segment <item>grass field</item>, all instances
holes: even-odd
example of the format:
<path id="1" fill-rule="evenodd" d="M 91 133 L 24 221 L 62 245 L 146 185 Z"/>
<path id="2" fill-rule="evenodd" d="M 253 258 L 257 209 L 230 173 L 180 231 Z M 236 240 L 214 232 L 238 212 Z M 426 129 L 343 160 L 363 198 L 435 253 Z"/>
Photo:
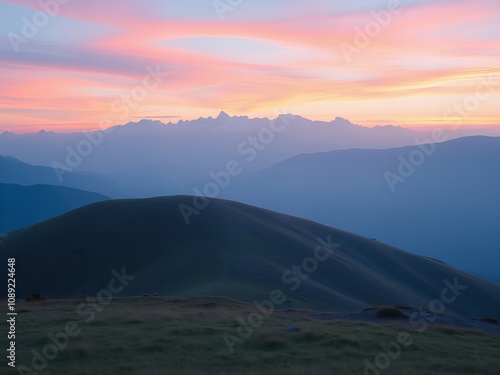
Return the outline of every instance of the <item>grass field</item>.
<path id="1" fill-rule="evenodd" d="M 8 369 L 7 374 L 30 373 L 91 375 L 104 374 L 136 374 L 143 375 L 178 374 L 365 374 L 408 374 L 444 375 L 467 374 L 487 375 L 500 374 L 500 335 L 446 328 L 430 328 L 423 333 L 418 333 L 403 325 L 381 325 L 357 322 L 316 320 L 305 317 L 285 317 L 278 313 L 267 316 L 248 338 L 235 345 L 232 355 L 223 338 L 225 333 L 237 336 L 238 316 L 247 321 L 249 314 L 257 312 L 256 307 L 221 298 L 191 298 L 139 297 L 114 299 L 109 305 L 97 305 L 99 311 L 76 300 L 18 304 L 16 331 L 17 364 L 27 368 Z M 366 360 L 375 363 L 375 358 L 384 352 L 380 346 L 396 342 L 402 331 L 408 331 L 412 344 L 402 349 L 400 356 L 390 360 L 389 366 L 383 370 L 374 368 L 365 371 Z M 72 328 L 68 332 L 79 333 L 69 339 L 66 348 L 52 352 L 47 349 L 52 342 L 49 333 L 60 338 L 66 327 Z M 28 368 L 33 369 L 33 349 L 54 358 L 34 364 L 45 370 L 29 372 Z M 289 332 L 285 329 L 292 325 L 299 327 L 299 332 Z M 64 340 L 58 342 L 64 347 Z"/>

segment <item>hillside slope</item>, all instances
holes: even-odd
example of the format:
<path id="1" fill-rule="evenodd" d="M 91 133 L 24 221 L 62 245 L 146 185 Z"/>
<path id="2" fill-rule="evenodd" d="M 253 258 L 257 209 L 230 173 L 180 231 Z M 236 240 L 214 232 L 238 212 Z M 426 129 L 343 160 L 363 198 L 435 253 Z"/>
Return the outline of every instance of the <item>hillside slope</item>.
<path id="1" fill-rule="evenodd" d="M 143 174 L 121 174 L 111 173 L 103 174 L 87 172 L 79 172 L 75 171 L 67 172 L 62 169 L 54 169 L 50 167 L 34 165 L 28 164 L 10 156 L 0 156 L 0 183 L 7 183 L 25 185 L 34 185 L 41 184 L 46 185 L 63 186 L 98 193 L 114 198 L 139 198 L 163 195 L 171 195 L 179 192 L 170 179 L 162 177 L 156 177 Z"/>
<path id="2" fill-rule="evenodd" d="M 364 150 L 358 149 L 301 155 L 290 159 L 261 172 L 236 178 L 222 193 L 221 198 L 239 201 L 256 206 L 305 218 L 368 237 L 374 237 L 381 241 L 414 253 L 440 259 L 453 266 L 496 282 L 500 283 L 499 265 L 500 259 L 498 236 L 498 224 L 500 220 L 500 137 L 467 137 L 425 147 L 435 152 L 423 159 L 413 158 L 418 161 L 416 167 L 409 164 L 410 156 L 422 150 L 417 146 L 383 150 Z M 402 159 L 406 161 L 400 182 L 395 183 L 393 192 L 386 180 L 386 172 L 398 175 Z"/>
<path id="3" fill-rule="evenodd" d="M 190 217 L 191 223 L 187 225 L 179 210 L 179 204 L 193 205 L 193 197 L 182 196 L 135 200 L 107 201 L 87 206 L 12 234 L 0 244 L 0 252 L 4 258 L 15 257 L 17 270 L 17 291 L 19 296 L 36 293 L 57 297 L 94 295 L 109 284 L 113 269 L 136 276 L 123 291 L 124 296 L 157 292 L 166 295 L 219 295 L 245 301 L 269 299 L 273 289 L 281 289 L 289 301 L 283 306 L 302 306 L 327 309 L 357 309 L 368 305 L 399 304 L 427 307 L 432 300 L 441 298 L 444 279 L 457 280 L 468 287 L 446 311 L 474 317 L 492 316 L 500 317 L 500 286 L 462 272 L 439 262 L 404 252 L 375 241 L 301 219 L 229 201 L 212 200 L 206 209 Z M 314 257 L 319 238 L 339 246 L 330 245 L 333 254 L 325 260 L 317 262 L 317 269 L 298 285 L 291 281 L 294 275 L 284 273 L 294 265 L 301 265 L 307 257 Z"/>
<path id="4" fill-rule="evenodd" d="M 62 186 L 100 193 L 107 195 L 113 194 L 118 188 L 117 184 L 99 175 L 90 173 L 64 172 L 61 170 L 57 173 L 53 168 L 44 166 L 39 166 L 28 164 L 10 156 L 0 156 L 0 183 L 4 183 L 24 185 L 47 185 Z"/>

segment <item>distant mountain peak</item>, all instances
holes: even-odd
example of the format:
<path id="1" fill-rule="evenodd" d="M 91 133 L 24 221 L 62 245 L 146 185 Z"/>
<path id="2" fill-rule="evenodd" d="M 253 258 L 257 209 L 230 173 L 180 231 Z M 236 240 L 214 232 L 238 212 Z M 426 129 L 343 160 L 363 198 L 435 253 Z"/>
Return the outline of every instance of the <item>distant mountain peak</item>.
<path id="1" fill-rule="evenodd" d="M 225 111 L 221 111 L 217 117 L 216 120 L 227 120 L 232 118 L 225 112 Z"/>
<path id="2" fill-rule="evenodd" d="M 336 125 L 353 126 L 362 126 L 353 123 L 347 119 L 342 117 L 338 117 L 338 116 L 331 122 Z"/>
<path id="3" fill-rule="evenodd" d="M 285 113 L 287 114 L 280 114 L 278 117 L 278 119 L 289 119 L 287 120 L 294 119 L 299 119 L 308 120 L 304 118 L 304 117 L 290 113 Z"/>
<path id="4" fill-rule="evenodd" d="M 165 126 L 166 124 L 158 120 L 145 119 L 141 119 L 141 120 L 135 122 L 131 121 L 123 125 L 117 125 L 112 128 L 121 128 L 125 129 L 130 128 L 143 128 L 147 127 L 150 128 L 156 127 Z"/>
<path id="5" fill-rule="evenodd" d="M 145 119 L 141 119 L 140 121 L 136 123 L 137 125 L 142 126 L 150 126 L 165 125 L 164 123 L 158 120 Z"/>

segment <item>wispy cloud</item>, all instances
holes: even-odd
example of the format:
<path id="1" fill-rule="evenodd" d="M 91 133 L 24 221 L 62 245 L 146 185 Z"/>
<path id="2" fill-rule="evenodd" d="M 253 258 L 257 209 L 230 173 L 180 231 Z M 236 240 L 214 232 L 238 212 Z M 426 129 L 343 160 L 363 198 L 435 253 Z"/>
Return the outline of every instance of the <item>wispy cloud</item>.
<path id="1" fill-rule="evenodd" d="M 152 116 L 145 115 L 141 116 L 135 116 L 131 118 L 140 119 L 170 119 L 179 118 L 182 116 L 173 116 L 169 115 L 159 116 Z"/>
<path id="2" fill-rule="evenodd" d="M 311 118 L 324 119 L 338 115 L 365 124 L 391 123 L 412 126 L 447 125 L 441 115 L 457 97 L 470 94 L 481 77 L 494 76 L 499 80 L 500 28 L 496 16 L 500 11 L 500 3 L 491 0 L 467 1 L 401 1 L 401 12 L 392 15 L 388 23 L 347 61 L 340 46 L 344 43 L 354 45 L 357 30 L 362 30 L 375 19 L 374 11 L 384 12 L 389 1 L 358 1 L 355 5 L 337 4 L 331 1 L 315 0 L 307 4 L 296 1 L 246 1 L 221 22 L 210 1 L 193 1 L 186 5 L 154 0 L 142 1 L 70 2 L 60 8 L 56 16 L 16 53 L 11 46 L 8 33 L 22 34 L 23 17 L 29 20 L 40 7 L 38 2 L 22 0 L 0 2 L 0 12 L 11 15 L 0 27 L 0 115 L 0 130 L 21 131 L 36 128 L 66 128 L 97 127 L 100 119 L 109 115 L 110 103 L 142 78 L 146 65 L 159 64 L 170 71 L 169 79 L 131 114 L 129 118 L 190 118 L 213 115 L 222 108 L 231 113 L 243 115 L 263 115 L 274 107 L 286 105 L 289 111 Z M 500 94 L 494 93 L 471 118 L 464 119 L 465 126 L 498 124 L 497 108 Z M 149 113 L 176 113 L 174 117 L 150 117 Z"/>

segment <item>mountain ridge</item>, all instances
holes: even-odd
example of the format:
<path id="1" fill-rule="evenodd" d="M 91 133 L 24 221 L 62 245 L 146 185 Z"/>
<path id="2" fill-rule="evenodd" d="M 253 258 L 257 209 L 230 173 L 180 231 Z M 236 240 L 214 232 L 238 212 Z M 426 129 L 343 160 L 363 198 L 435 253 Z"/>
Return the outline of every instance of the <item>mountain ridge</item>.
<path id="1" fill-rule="evenodd" d="M 47 185 L 42 184 L 25 186 L 21 185 L 0 183 L 0 233 L 6 233 L 36 224 L 37 223 L 65 213 L 74 209 L 96 202 L 110 199 L 109 197 L 99 194 L 78 189 L 61 186 Z"/>
<path id="2" fill-rule="evenodd" d="M 302 154 L 278 163 L 269 168 L 243 176 L 238 176 L 221 194 L 221 198 L 234 200 L 309 219 L 369 237 L 376 237 L 382 241 L 413 252 L 441 259 L 448 263 L 495 281 L 500 282 L 495 266 L 500 260 L 497 250 L 497 224 L 500 219 L 500 201 L 496 199 L 500 186 L 500 137 L 474 136 L 427 145 L 429 150 L 435 149 L 429 156 L 425 155 L 420 166 L 409 163 L 409 157 L 414 151 L 424 153 L 418 145 L 389 149 L 354 149 Z M 389 172 L 401 179 L 394 185 L 390 185 L 387 178 Z M 399 174 L 404 164 L 404 175 Z"/>
<path id="3" fill-rule="evenodd" d="M 355 148 L 376 149 L 391 148 L 414 144 L 416 139 L 429 139 L 432 132 L 427 130 L 414 130 L 393 126 L 366 127 L 354 124 L 340 116 L 331 121 L 313 121 L 297 115 L 282 114 L 269 118 L 250 118 L 246 116 L 230 116 L 223 111 L 217 117 L 201 118 L 193 120 L 163 123 L 157 120 L 143 120 L 115 126 L 108 129 L 71 133 L 60 133 L 0 134 L 0 153 L 10 155 L 27 163 L 46 166 L 61 165 L 78 172 L 89 171 L 96 173 L 145 175 L 164 179 L 163 183 L 196 181 L 204 178 L 208 172 L 226 164 L 229 158 L 235 158 L 245 162 L 245 150 L 252 147 L 260 156 L 246 165 L 246 174 L 267 168 L 278 162 L 285 160 L 297 154 Z M 465 135 L 470 131 L 448 131 L 449 139 Z"/>

